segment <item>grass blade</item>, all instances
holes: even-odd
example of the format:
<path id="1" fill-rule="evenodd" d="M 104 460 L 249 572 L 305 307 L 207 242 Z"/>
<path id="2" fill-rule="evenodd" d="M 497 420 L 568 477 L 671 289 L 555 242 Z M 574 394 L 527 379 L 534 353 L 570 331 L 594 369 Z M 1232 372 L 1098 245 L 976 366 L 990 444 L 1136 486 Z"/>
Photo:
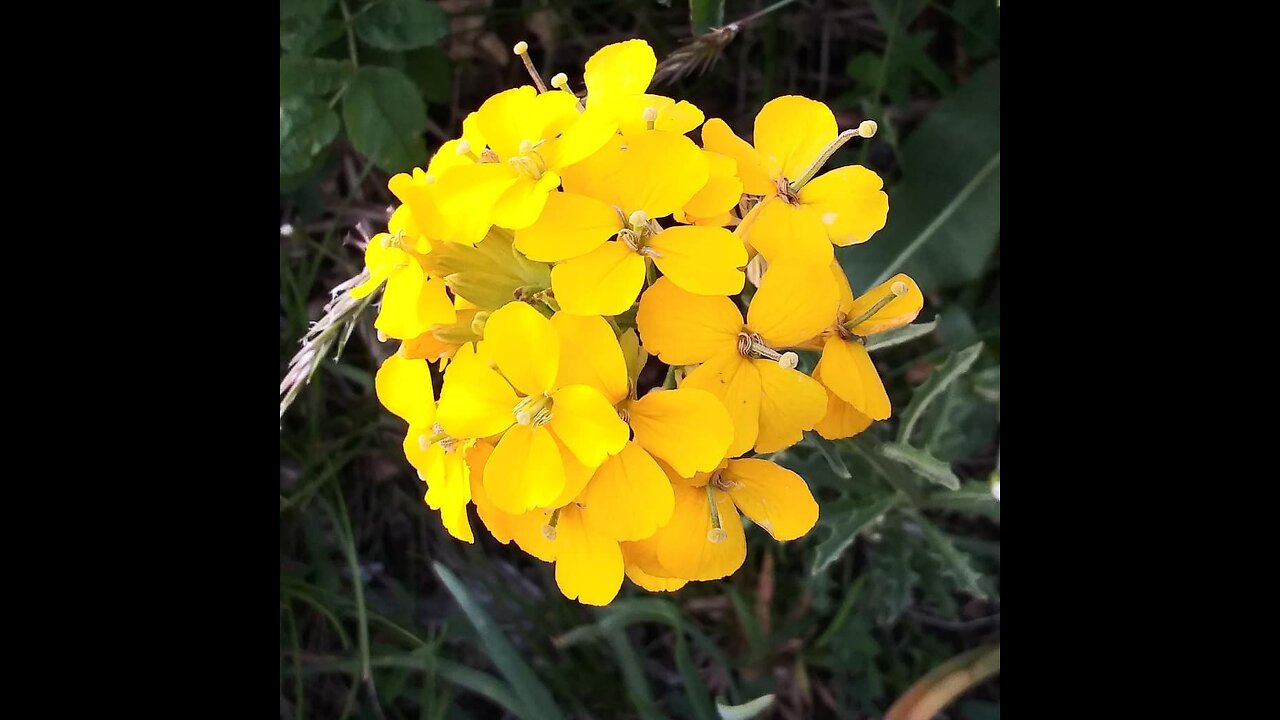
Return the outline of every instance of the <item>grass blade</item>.
<path id="1" fill-rule="evenodd" d="M 513 688 L 525 710 L 521 716 L 546 720 L 564 718 L 563 713 L 555 703 L 550 693 L 499 628 L 490 615 L 477 604 L 464 584 L 448 569 L 438 562 L 432 564 L 436 572 L 478 633 L 486 652 L 501 674 Z"/>

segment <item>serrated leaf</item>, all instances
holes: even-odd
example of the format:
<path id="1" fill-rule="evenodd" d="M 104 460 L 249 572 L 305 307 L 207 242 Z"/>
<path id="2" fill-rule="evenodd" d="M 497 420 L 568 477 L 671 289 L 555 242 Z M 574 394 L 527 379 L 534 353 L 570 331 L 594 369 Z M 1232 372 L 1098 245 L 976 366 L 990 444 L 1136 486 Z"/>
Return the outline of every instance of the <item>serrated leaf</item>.
<path id="1" fill-rule="evenodd" d="M 998 242 L 1000 225 L 1000 65 L 997 59 L 980 68 L 968 81 L 940 103 L 901 144 L 902 181 L 888 190 L 891 206 L 887 223 L 873 241 L 840 258 L 854 287 L 872 287 L 897 272 L 907 272 L 927 294 L 976 280 L 981 277 Z"/>
<path id="2" fill-rule="evenodd" d="M 355 30 L 360 39 L 372 46 L 383 50 L 402 51 L 433 45 L 444 37 L 448 29 L 449 19 L 437 3 L 424 0 L 379 0 L 355 20 Z"/>
<path id="3" fill-rule="evenodd" d="M 913 593 L 920 581 L 920 577 L 911 566 L 912 544 L 903 529 L 900 515 L 885 523 L 880 541 L 870 547 L 869 580 L 871 606 L 877 623 L 882 626 L 892 625 L 913 603 Z"/>
<path id="4" fill-rule="evenodd" d="M 280 46 L 294 56 L 306 57 L 314 54 L 343 37 L 346 31 L 342 23 L 336 20 L 322 19 L 316 16 L 299 16 L 291 18 L 282 18 L 280 24 Z"/>
<path id="5" fill-rule="evenodd" d="M 824 439 L 815 432 L 805 432 L 801 444 L 813 447 L 818 455 L 823 458 L 835 476 L 840 479 L 847 480 L 852 479 L 852 474 L 834 444 Z"/>
<path id="6" fill-rule="evenodd" d="M 867 340 L 867 352 L 872 352 L 899 345 L 929 334 L 938 326 L 941 315 L 928 322 L 908 325 L 870 336 Z"/>
<path id="7" fill-rule="evenodd" d="M 534 673 L 492 618 L 474 599 L 466 587 L 450 570 L 436 561 L 433 566 L 437 574 L 475 629 L 488 656 L 525 706 L 524 717 L 553 720 L 564 716 L 547 689 Z"/>
<path id="8" fill-rule="evenodd" d="M 751 720 L 773 705 L 775 695 L 768 694 L 739 705 L 727 705 L 716 702 L 716 708 L 721 720 Z"/>
<path id="9" fill-rule="evenodd" d="M 426 163 L 427 155 L 422 134 L 427 124 L 426 108 L 414 84 L 400 71 L 383 67 L 362 67 L 352 78 L 343 99 L 343 117 L 349 137 L 354 147 L 387 173 L 401 172 Z"/>
<path id="10" fill-rule="evenodd" d="M 920 525 L 924 538 L 947 568 L 946 574 L 954 583 L 956 589 L 981 599 L 985 599 L 989 596 L 981 586 L 981 574 L 974 569 L 968 555 L 956 547 L 949 537 L 931 523 L 921 517 Z"/>
<path id="11" fill-rule="evenodd" d="M 986 517 L 999 523 L 1001 506 L 993 494 L 990 484 L 986 481 L 968 481 L 963 483 L 959 489 L 947 492 L 933 492 L 919 504 L 922 509 L 952 512 L 968 515 Z"/>
<path id="12" fill-rule="evenodd" d="M 899 495 L 895 494 L 883 497 L 870 504 L 855 510 L 831 525 L 832 533 L 814 548 L 814 560 L 810 575 L 816 575 L 824 571 L 844 553 L 852 544 L 857 536 L 877 519 L 896 506 L 903 498 Z"/>
<path id="13" fill-rule="evenodd" d="M 899 443 L 908 443 L 915 426 L 928 406 L 957 378 L 969 369 L 977 359 L 983 348 L 984 343 L 980 342 L 950 355 L 946 361 L 931 372 L 927 380 L 914 391 L 911 402 L 903 413 L 901 425 L 897 437 Z"/>
<path id="14" fill-rule="evenodd" d="M 280 93 L 281 97 L 316 95 L 329 95 L 338 91 L 353 71 L 353 67 L 349 61 L 305 57 L 285 56 L 280 58 Z"/>
<path id="15" fill-rule="evenodd" d="M 325 149 L 337 135 L 339 128 L 339 119 L 326 103 L 316 98 L 289 97 L 282 99 L 280 107 L 280 176 L 289 176 L 304 172 L 311 166 L 313 158 Z"/>
<path id="16" fill-rule="evenodd" d="M 949 464 L 934 457 L 926 451 L 898 443 L 885 443 L 880 446 L 879 450 L 883 456 L 907 466 L 929 481 L 952 490 L 957 490 L 960 486 L 959 479 L 954 475 Z"/>

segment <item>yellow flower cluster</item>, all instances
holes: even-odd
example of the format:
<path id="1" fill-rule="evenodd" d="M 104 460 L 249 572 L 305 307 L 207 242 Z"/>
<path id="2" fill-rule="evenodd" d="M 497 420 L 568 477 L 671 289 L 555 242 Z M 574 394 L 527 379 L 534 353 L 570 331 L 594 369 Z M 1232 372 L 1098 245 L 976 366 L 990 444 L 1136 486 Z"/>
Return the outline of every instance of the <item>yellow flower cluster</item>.
<path id="1" fill-rule="evenodd" d="M 844 140 L 874 133 L 874 122 L 840 134 L 831 110 L 819 102 L 792 95 L 769 101 L 755 119 L 753 146 L 691 104 L 647 92 L 657 60 L 646 42 L 633 40 L 604 47 L 585 65 L 586 98 L 576 97 L 562 73 L 547 90 L 518 44 L 536 83 L 493 95 L 463 122 L 462 137 L 445 143 L 426 168 L 392 177 L 389 187 L 402 203 L 365 251 L 369 278 L 353 292 L 364 297 L 386 284 L 375 328 L 402 344 L 376 374 L 376 393 L 386 408 L 409 423 L 403 451 L 427 485 L 425 500 L 454 537 L 473 543 L 468 504 L 494 537 L 555 565 L 556 581 L 566 597 L 597 606 L 611 602 L 626 576 L 646 590 L 663 591 L 732 574 L 746 559 L 742 513 L 780 542 L 799 538 L 815 525 L 819 508 L 801 476 L 768 460 L 743 455 L 776 452 L 798 442 L 809 428 L 830 439 L 852 436 L 890 413 L 889 400 L 865 347 L 865 336 L 910 322 L 923 305 L 916 283 L 901 275 L 855 298 L 831 248 L 864 242 L 885 224 L 888 202 L 878 175 L 857 165 L 814 176 Z M 641 388 L 640 377 L 652 354 L 671 368 L 661 388 Z M 811 377 L 797 370 L 796 348 L 823 353 Z M 749 274 L 757 287 L 744 316 L 737 301 Z M 429 362 L 440 362 L 443 380 L 437 404 Z M 701 147 L 686 135 L 701 126 Z"/>

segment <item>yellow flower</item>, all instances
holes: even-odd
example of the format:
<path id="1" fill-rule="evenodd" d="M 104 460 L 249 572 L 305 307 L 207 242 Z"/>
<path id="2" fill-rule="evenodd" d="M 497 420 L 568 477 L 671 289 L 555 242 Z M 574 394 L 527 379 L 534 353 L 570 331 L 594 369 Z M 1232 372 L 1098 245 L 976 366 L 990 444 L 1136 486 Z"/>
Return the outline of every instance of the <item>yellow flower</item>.
<path id="1" fill-rule="evenodd" d="M 792 353 L 780 353 L 777 349 L 799 345 L 827 327 L 839 300 L 836 285 L 826 271 L 815 272 L 808 265 L 771 265 L 750 305 L 745 323 L 733 301 L 724 297 L 698 296 L 685 292 L 663 277 L 643 294 L 636 320 L 645 347 L 670 365 L 701 364 L 686 377 L 680 387 L 706 390 L 722 401 L 734 420 L 735 434 L 728 455 L 740 455 L 753 447 L 760 452 L 774 452 L 795 443 L 825 415 L 827 397 L 820 383 L 794 369 L 797 357 Z"/>
<path id="2" fill-rule="evenodd" d="M 452 323 L 457 318 L 443 280 L 426 272 L 404 228 L 399 228 L 394 234 L 380 233 L 371 238 L 365 250 L 365 263 L 371 277 L 351 291 L 352 297 L 361 298 L 367 296 L 385 282 L 385 286 L 375 327 L 387 337 L 398 339 L 416 338 L 434 325 Z"/>
<path id="3" fill-rule="evenodd" d="M 847 430 L 862 422 L 854 416 L 848 417 L 849 409 L 875 421 L 890 418 L 891 406 L 887 393 L 865 346 L 865 339 L 869 335 L 902 326 L 914 320 L 923 307 L 923 295 L 914 281 L 906 274 L 899 274 L 855 299 L 846 283 L 841 289 L 841 302 L 834 321 L 825 331 L 821 358 L 813 374 L 839 399 L 849 405 L 850 409 L 837 408 L 837 412 L 846 414 L 841 427 Z M 828 426 L 828 432 L 834 432 L 833 426 Z"/>
<path id="4" fill-rule="evenodd" d="M 819 512 L 817 504 L 804 481 L 799 475 L 770 461 L 753 458 L 728 460 L 713 473 L 701 473 L 687 480 L 672 476 L 676 499 L 671 520 L 646 541 L 628 544 L 624 553 L 640 570 L 638 584 L 651 590 L 645 583 L 667 585 L 671 579 L 702 581 L 723 578 L 735 572 L 745 560 L 745 536 L 739 512 L 746 515 L 778 541 L 789 541 L 803 536 L 815 525 Z"/>
<path id="5" fill-rule="evenodd" d="M 679 222 L 691 224 L 722 227 L 732 224 L 735 220 L 731 213 L 741 200 L 743 192 L 743 183 L 737 175 L 737 165 L 733 158 L 705 150 L 703 152 L 708 162 L 709 174 L 707 182 L 682 208 L 674 212 L 673 217 Z"/>
<path id="6" fill-rule="evenodd" d="M 435 420 L 435 404 L 430 369 L 425 361 L 406 358 L 398 351 L 384 361 L 375 376 L 375 390 L 380 402 L 391 412 L 410 423 L 403 445 L 407 459 L 428 487 L 424 499 L 429 508 L 440 511 L 443 525 L 452 536 L 469 543 L 475 541 L 467 516 L 466 509 L 471 500 L 470 477 L 464 454 L 471 441 L 461 441 L 445 435 Z"/>
<path id="7" fill-rule="evenodd" d="M 683 134 L 694 129 L 703 122 L 704 116 L 701 110 L 686 101 L 676 102 L 673 98 L 645 93 L 656 71 L 656 55 L 645 40 L 634 39 L 605 46 L 595 53 L 585 64 L 584 81 L 588 90 L 586 100 L 588 109 L 602 111 L 615 121 L 623 135 L 629 136 L 642 133 L 653 129 Z"/>
<path id="8" fill-rule="evenodd" d="M 704 148 L 735 158 L 746 193 L 764 196 L 743 221 L 740 232 L 770 262 L 787 259 L 826 265 L 833 257 L 831 243 L 842 246 L 864 242 L 885 225 L 888 208 L 887 195 L 881 190 L 883 182 L 873 171 L 861 166 L 842 167 L 810 180 L 841 143 L 856 134 L 867 138 L 874 133 L 874 123 L 863 123 L 867 127 L 839 133 L 834 116 L 825 104 L 799 96 L 783 96 L 767 102 L 755 119 L 753 147 L 735 135 L 728 125 L 718 118 L 707 121 L 701 132 Z"/>
<path id="9" fill-rule="evenodd" d="M 748 262 L 745 247 L 731 232 L 719 227 L 679 226 L 662 229 L 655 220 L 679 210 L 700 192 L 709 177 L 708 160 L 692 141 L 680 134 L 655 131 L 612 143 L 565 175 L 566 192 L 550 194 L 546 210 L 536 223 L 515 233 L 515 248 L 532 260 L 558 263 L 550 275 L 556 299 L 565 312 L 583 315 L 616 315 L 629 309 L 644 285 L 648 259 L 683 290 L 704 295 L 726 295 L 740 293 L 745 281 L 741 268 Z"/>
<path id="10" fill-rule="evenodd" d="M 561 338 L 554 324 L 527 304 L 515 301 L 493 312 L 485 324 L 483 348 L 474 354 L 458 353 L 446 372 L 437 418 L 444 430 L 454 437 L 488 437 L 502 433 L 483 476 L 486 490 L 497 506 L 510 514 L 520 514 L 537 507 L 549 507 L 564 492 L 569 475 L 562 454 L 561 445 L 586 468 L 595 469 L 610 455 L 619 453 L 627 442 L 628 430 L 600 389 L 584 383 L 570 371 L 575 365 L 573 337 Z"/>
<path id="11" fill-rule="evenodd" d="M 538 94 L 532 86 L 522 86 L 490 97 L 477 112 L 476 125 L 489 148 L 474 147 L 468 142 L 456 148 L 458 152 L 475 155 L 477 162 L 456 165 L 445 170 L 437 183 L 440 213 L 455 220 L 447 229 L 447 240 L 473 245 L 484 237 L 491 224 L 510 229 L 526 228 L 542 214 L 549 193 L 560 185 L 560 170 L 581 160 L 597 150 L 616 133 L 616 124 L 599 112 L 579 113 L 574 95 L 558 90 Z"/>

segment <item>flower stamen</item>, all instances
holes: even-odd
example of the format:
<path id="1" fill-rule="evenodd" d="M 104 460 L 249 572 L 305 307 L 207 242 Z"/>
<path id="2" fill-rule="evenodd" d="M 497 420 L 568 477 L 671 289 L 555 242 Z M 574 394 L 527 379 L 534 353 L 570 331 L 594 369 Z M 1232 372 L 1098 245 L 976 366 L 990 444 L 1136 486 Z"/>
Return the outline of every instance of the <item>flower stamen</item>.
<path id="1" fill-rule="evenodd" d="M 545 395 L 526 397 L 517 404 L 513 411 L 519 425 L 537 427 L 547 423 L 551 419 L 552 407 L 552 399 Z"/>
<path id="2" fill-rule="evenodd" d="M 723 528 L 712 484 L 708 482 L 706 489 L 709 505 L 712 528 L 708 531 L 707 536 L 708 540 L 713 543 L 719 543 L 725 541 L 729 535 Z"/>
<path id="3" fill-rule="evenodd" d="M 790 351 L 780 353 L 766 345 L 758 334 L 744 332 L 738 333 L 737 344 L 737 350 L 741 356 L 751 359 L 768 359 L 776 361 L 783 369 L 794 369 L 798 364 L 798 355 Z"/>
<path id="4" fill-rule="evenodd" d="M 905 283 L 900 281 L 892 284 L 890 288 L 890 293 L 880 299 L 866 311 L 861 314 L 856 318 L 843 322 L 841 326 L 852 335 L 853 328 L 872 317 L 890 303 L 897 298 L 907 294 L 909 289 Z"/>
<path id="5" fill-rule="evenodd" d="M 578 98 L 569 85 L 568 79 L 566 74 L 562 72 L 553 76 L 551 80 L 551 85 L 557 89 L 575 96 L 579 112 L 585 112 L 585 107 L 581 98 Z"/>
<path id="6" fill-rule="evenodd" d="M 799 178 L 790 183 L 790 190 L 794 193 L 799 191 L 845 143 L 854 137 L 869 138 L 875 135 L 878 126 L 873 120 L 864 120 L 858 127 L 841 132 L 820 154 Z"/>
<path id="7" fill-rule="evenodd" d="M 543 80 L 534 66 L 528 54 L 528 43 L 524 41 L 518 41 L 513 48 L 513 53 L 521 58 L 529 74 L 535 83 L 540 93 L 547 92 L 547 87 Z"/>
<path id="8" fill-rule="evenodd" d="M 470 143 L 465 139 L 461 139 L 458 143 L 454 151 L 459 155 L 467 157 L 478 163 L 482 162 L 481 158 L 474 153 Z"/>
<path id="9" fill-rule="evenodd" d="M 658 116 L 658 110 L 654 107 L 647 107 L 643 112 L 642 117 L 646 124 L 647 130 L 655 130 L 655 123 Z"/>

